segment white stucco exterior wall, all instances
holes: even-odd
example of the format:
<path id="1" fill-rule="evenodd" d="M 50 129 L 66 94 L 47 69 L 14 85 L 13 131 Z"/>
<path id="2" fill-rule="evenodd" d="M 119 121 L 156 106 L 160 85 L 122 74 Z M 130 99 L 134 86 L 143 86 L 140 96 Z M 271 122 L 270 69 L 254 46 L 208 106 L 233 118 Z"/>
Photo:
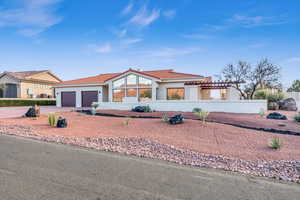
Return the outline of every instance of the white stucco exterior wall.
<path id="1" fill-rule="evenodd" d="M 102 102 L 103 98 L 102 93 L 103 95 L 102 89 L 103 91 L 102 86 L 95 86 L 93 87 L 79 87 L 61 88 L 55 88 L 56 98 L 56 103 L 57 107 L 62 107 L 61 100 L 61 92 L 76 92 L 76 107 L 81 107 L 82 99 L 81 91 L 97 91 L 98 93 L 98 101 L 99 103 Z"/>
<path id="2" fill-rule="evenodd" d="M 141 105 L 149 105 L 153 109 L 157 111 L 170 111 L 191 112 L 195 108 L 200 108 L 207 111 L 212 112 L 219 112 L 242 113 L 259 113 L 261 109 L 267 110 L 267 100 L 234 100 L 236 101 L 230 100 L 201 100 L 197 101 L 175 100 L 159 100 L 157 101 L 148 102 L 142 103 L 135 103 L 113 102 L 104 102 L 100 103 L 100 109 L 117 110 L 130 110 L 136 106 Z"/>
<path id="3" fill-rule="evenodd" d="M 233 87 L 231 87 L 227 89 L 227 96 L 228 94 L 227 100 L 238 100 L 240 99 L 240 95 L 239 91 L 235 88 Z"/>

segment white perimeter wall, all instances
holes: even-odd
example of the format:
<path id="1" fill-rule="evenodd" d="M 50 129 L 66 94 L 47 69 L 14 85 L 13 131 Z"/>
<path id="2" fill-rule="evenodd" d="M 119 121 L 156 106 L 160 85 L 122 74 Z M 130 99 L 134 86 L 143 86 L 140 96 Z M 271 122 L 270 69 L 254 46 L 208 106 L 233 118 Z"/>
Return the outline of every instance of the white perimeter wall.
<path id="1" fill-rule="evenodd" d="M 56 98 L 56 103 L 57 107 L 61 107 L 61 92 L 76 92 L 76 107 L 81 107 L 82 99 L 81 91 L 98 91 L 98 102 L 102 102 L 102 94 L 103 94 L 102 90 L 102 86 L 98 86 L 96 87 L 79 87 L 61 88 L 55 88 Z"/>
<path id="2" fill-rule="evenodd" d="M 200 108 L 207 111 L 212 112 L 220 112 L 243 113 L 258 113 L 262 109 L 267 110 L 267 100 L 237 100 L 233 101 L 225 100 L 212 100 L 190 101 L 179 101 L 173 100 L 169 101 L 165 100 L 159 100 L 154 102 L 138 103 L 134 103 L 100 102 L 100 106 L 99 109 L 108 110 L 130 110 L 134 107 L 140 105 L 149 105 L 153 109 L 157 111 L 172 111 L 191 112 L 195 108 Z"/>

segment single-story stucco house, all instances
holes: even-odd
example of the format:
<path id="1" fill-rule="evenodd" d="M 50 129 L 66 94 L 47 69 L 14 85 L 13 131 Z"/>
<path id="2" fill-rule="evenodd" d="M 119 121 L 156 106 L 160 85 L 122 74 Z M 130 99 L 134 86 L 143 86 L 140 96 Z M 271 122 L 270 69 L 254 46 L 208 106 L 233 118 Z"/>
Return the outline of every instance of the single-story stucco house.
<path id="1" fill-rule="evenodd" d="M 169 69 L 165 70 L 143 71 L 130 69 L 120 73 L 102 74 L 90 77 L 61 82 L 55 85 L 56 97 L 58 107 L 90 107 L 92 103 L 97 102 L 100 109 L 113 109 L 128 110 L 137 105 L 148 105 L 156 110 L 181 111 L 190 111 L 196 107 L 204 108 L 208 110 L 229 111 L 232 107 L 232 112 L 257 112 L 262 108 L 266 108 L 265 101 L 241 101 L 238 91 L 233 87 L 231 82 L 213 82 L 211 77 L 205 77 L 200 75 L 176 72 Z M 249 108 L 247 103 L 253 105 Z M 245 108 L 240 109 L 241 106 Z"/>
<path id="2" fill-rule="evenodd" d="M 35 98 L 54 98 L 54 90 L 53 85 L 62 81 L 59 78 L 49 71 L 47 70 L 42 71 L 34 71 L 12 72 L 5 72 L 0 75 L 0 98 L 20 98 L 24 99 Z"/>

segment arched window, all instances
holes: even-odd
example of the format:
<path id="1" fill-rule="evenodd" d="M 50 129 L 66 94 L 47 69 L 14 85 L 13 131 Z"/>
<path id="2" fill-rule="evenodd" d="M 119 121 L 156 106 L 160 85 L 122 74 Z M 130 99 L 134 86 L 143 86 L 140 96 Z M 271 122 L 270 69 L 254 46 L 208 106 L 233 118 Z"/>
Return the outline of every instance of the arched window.
<path id="1" fill-rule="evenodd" d="M 138 98 L 139 101 L 150 101 L 152 98 L 152 80 L 135 74 L 130 74 L 126 76 L 116 80 L 112 82 L 113 88 L 113 101 L 116 102 L 122 102 L 124 97 L 134 97 Z"/>

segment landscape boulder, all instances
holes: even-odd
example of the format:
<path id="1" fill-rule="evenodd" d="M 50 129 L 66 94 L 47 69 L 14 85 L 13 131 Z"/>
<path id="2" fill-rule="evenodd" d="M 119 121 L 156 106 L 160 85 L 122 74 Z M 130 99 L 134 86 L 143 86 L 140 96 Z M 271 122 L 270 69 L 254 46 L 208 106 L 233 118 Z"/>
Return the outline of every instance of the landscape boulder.
<path id="1" fill-rule="evenodd" d="M 144 112 L 144 107 L 142 106 L 137 106 L 133 108 L 132 111 L 135 112 Z"/>
<path id="2" fill-rule="evenodd" d="M 184 119 L 183 115 L 181 114 L 177 114 L 179 115 L 176 115 L 172 117 L 169 119 L 169 123 L 173 125 L 183 123 Z"/>
<path id="3" fill-rule="evenodd" d="M 267 119 L 284 120 L 287 120 L 287 117 L 286 116 L 281 114 L 277 112 L 272 112 L 274 113 L 270 113 L 267 117 Z"/>
<path id="4" fill-rule="evenodd" d="M 66 128 L 68 124 L 66 119 L 61 117 L 59 117 L 57 123 L 57 128 Z"/>
<path id="5" fill-rule="evenodd" d="M 278 102 L 279 106 L 280 111 L 281 110 L 290 111 L 297 111 L 297 106 L 296 101 L 292 98 L 288 98 L 283 100 L 282 100 Z"/>
<path id="6" fill-rule="evenodd" d="M 31 117 L 29 118 L 39 117 L 40 115 L 40 107 L 38 106 L 32 106 L 34 107 L 30 107 L 27 112 L 26 111 L 25 117 Z"/>
<path id="7" fill-rule="evenodd" d="M 132 111 L 133 112 L 152 112 L 151 108 L 148 106 L 137 106 L 133 108 Z"/>

